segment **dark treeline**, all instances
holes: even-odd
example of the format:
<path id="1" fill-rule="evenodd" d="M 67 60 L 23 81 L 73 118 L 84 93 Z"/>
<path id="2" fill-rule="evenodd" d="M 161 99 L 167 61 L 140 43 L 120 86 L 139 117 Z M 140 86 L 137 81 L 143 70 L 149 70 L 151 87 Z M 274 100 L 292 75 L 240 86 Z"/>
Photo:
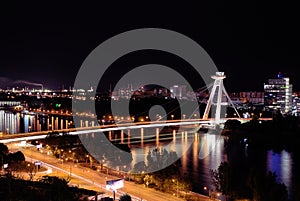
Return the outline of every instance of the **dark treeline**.
<path id="1" fill-rule="evenodd" d="M 293 158 L 298 157 L 300 140 L 299 131 L 299 118 L 295 116 L 284 116 L 279 113 L 274 113 L 271 121 L 262 121 L 255 115 L 251 121 L 242 124 L 239 120 L 228 120 L 225 124 L 224 129 L 222 134 L 225 136 L 225 149 L 228 156 L 228 161 L 221 164 L 218 170 L 211 170 L 214 186 L 232 198 L 246 198 L 256 200 L 299 200 L 299 182 L 293 182 L 292 193 L 293 194 L 288 197 L 287 189 L 284 183 L 278 183 L 277 177 L 275 173 L 266 171 L 267 167 L 258 167 L 257 165 L 265 164 L 266 159 L 264 155 L 257 155 L 257 153 L 262 153 L 269 150 L 279 153 L 284 150 L 293 153 Z"/>
<path id="2" fill-rule="evenodd" d="M 22 200 L 27 201 L 39 200 L 50 201 L 56 200 L 57 201 L 73 201 L 82 200 L 86 197 L 96 195 L 97 192 L 90 190 L 83 189 L 75 187 L 68 187 L 68 179 L 66 179 L 55 177 L 45 176 L 37 181 L 32 181 L 15 178 L 8 174 L 5 175 L 0 177 L 0 200 L 5 200 L 18 201 Z"/>
<path id="3" fill-rule="evenodd" d="M 227 162 L 223 162 L 218 168 L 217 170 L 210 170 L 213 185 L 217 191 L 222 193 L 227 198 L 224 200 L 230 200 L 243 199 L 259 201 L 288 201 L 288 193 L 285 184 L 276 182 L 277 177 L 275 173 L 271 172 L 265 172 L 258 169 L 254 167 L 248 167 L 244 165 L 238 165 L 237 163 Z M 240 168 L 243 168 L 242 172 Z"/>
<path id="4" fill-rule="evenodd" d="M 224 130 L 223 134 L 229 136 L 231 142 L 240 141 L 246 139 L 245 143 L 246 143 L 251 147 L 255 146 L 268 149 L 272 149 L 275 151 L 280 151 L 284 149 L 288 151 L 295 151 L 299 150 L 300 138 L 299 131 L 300 133 L 299 122 L 299 117 L 293 116 L 283 116 L 279 113 L 275 113 L 273 116 L 271 121 L 262 121 L 255 115 L 252 120 L 246 123 L 241 124 L 241 122 L 237 120 L 229 120 L 225 123 Z"/>
<path id="5" fill-rule="evenodd" d="M 20 162 L 25 161 L 25 157 L 23 153 L 20 151 L 18 151 L 14 153 L 9 153 L 8 147 L 2 143 L 0 143 L 0 167 L 3 167 L 4 164 L 8 164 L 10 166 L 15 163 L 16 163 Z"/>

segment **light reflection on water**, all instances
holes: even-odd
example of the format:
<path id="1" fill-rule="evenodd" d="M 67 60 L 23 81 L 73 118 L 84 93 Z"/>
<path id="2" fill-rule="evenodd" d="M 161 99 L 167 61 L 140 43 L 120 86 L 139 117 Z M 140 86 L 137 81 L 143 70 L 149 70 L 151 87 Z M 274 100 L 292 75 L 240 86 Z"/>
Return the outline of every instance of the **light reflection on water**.
<path id="1" fill-rule="evenodd" d="M 186 132 L 176 134 L 177 138 L 174 138 L 175 134 L 173 132 L 173 140 L 168 145 L 162 144 L 145 144 L 141 147 L 133 146 L 131 148 L 133 156 L 132 166 L 139 161 L 145 161 L 147 165 L 147 159 L 145 156 L 149 150 L 151 150 L 157 147 L 164 148 L 168 150 L 182 151 L 187 149 L 188 139 L 193 141 L 189 150 L 181 156 L 181 169 L 182 173 L 190 173 L 194 181 L 192 181 L 195 192 L 206 193 L 202 190 L 204 186 L 212 188 L 209 170 L 214 170 L 218 168 L 221 162 L 227 161 L 228 157 L 224 145 L 224 138 L 217 135 L 198 133 L 191 133 L 186 136 Z M 259 151 L 256 153 L 262 155 L 267 154 L 266 162 L 268 168 L 264 171 L 269 171 L 276 172 L 277 176 L 278 182 L 283 182 L 287 187 L 290 195 L 292 189 L 293 163 L 292 155 L 286 151 L 283 151 L 279 153 L 275 153 L 272 151 Z M 255 164 L 263 168 L 264 168 L 264 164 Z"/>
<path id="2" fill-rule="evenodd" d="M 137 144 L 130 144 L 129 146 L 131 149 L 133 160 L 131 163 L 131 168 L 133 168 L 136 163 L 144 161 L 146 165 L 148 165 L 147 156 L 149 152 L 155 149 L 157 149 L 160 151 L 165 150 L 169 152 L 176 152 L 178 156 L 182 156 L 182 163 L 184 163 L 188 161 L 188 157 L 185 153 L 188 149 L 191 144 L 194 140 L 194 136 L 185 131 L 176 134 L 174 129 L 173 132 L 169 134 L 170 138 L 169 140 L 164 139 L 164 141 L 159 141 L 159 136 L 157 132 L 155 135 L 155 142 L 149 143 L 144 143 L 144 140 L 141 140 L 141 142 Z M 144 133 L 144 129 L 140 132 Z"/>
<path id="3" fill-rule="evenodd" d="M 70 121 L 70 119 L 63 118 L 51 116 L 51 117 L 40 115 L 33 113 L 19 113 L 21 112 L 14 113 L 11 111 L 0 110 L 0 133 L 1 131 L 6 134 L 24 133 L 36 131 L 55 130 L 61 129 L 65 129 Z"/>
<path id="4" fill-rule="evenodd" d="M 287 189 L 291 189 L 292 185 L 291 183 L 292 177 L 292 171 L 293 161 L 291 155 L 291 154 L 284 150 L 279 153 L 275 153 L 275 152 L 270 150 L 270 151 L 267 152 L 267 170 L 273 172 L 275 172 L 277 176 L 277 181 L 279 182 L 283 182 L 287 187 Z"/>
<path id="5" fill-rule="evenodd" d="M 141 146 L 130 146 L 132 152 L 133 160 L 131 164 L 131 168 L 138 162 L 143 161 L 147 164 L 147 158 L 146 158 L 148 151 L 156 148 L 161 149 L 165 149 L 170 152 L 171 151 L 175 151 L 178 155 L 182 152 L 181 163 L 181 169 L 182 173 L 188 173 L 192 174 L 193 178 L 195 179 L 194 183 L 199 183 L 200 181 L 202 186 L 209 186 L 210 182 L 209 169 L 217 169 L 220 163 L 227 160 L 227 155 L 225 154 L 223 149 L 224 145 L 224 139 L 218 135 L 199 133 L 188 133 L 187 131 L 175 134 L 173 131 L 173 138 L 171 142 L 167 143 L 154 143 L 144 144 Z M 189 147 L 190 143 L 192 145 Z"/>
<path id="6" fill-rule="evenodd" d="M 0 131 L 7 134 L 12 134 L 26 132 L 30 131 L 30 129 L 31 129 L 35 130 L 36 128 L 35 117 L 31 115 L 24 114 L 18 113 L 15 114 L 9 111 L 1 110 L 0 111 Z"/>

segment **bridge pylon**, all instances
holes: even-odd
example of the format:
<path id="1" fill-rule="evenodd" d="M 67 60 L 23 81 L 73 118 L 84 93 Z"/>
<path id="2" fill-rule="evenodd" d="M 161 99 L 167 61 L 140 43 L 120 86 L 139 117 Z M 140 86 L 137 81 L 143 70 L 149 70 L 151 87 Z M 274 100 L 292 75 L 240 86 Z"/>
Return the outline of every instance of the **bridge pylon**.
<path id="1" fill-rule="evenodd" d="M 239 117 L 240 117 L 238 112 L 237 111 L 228 94 L 223 84 L 223 81 L 226 77 L 224 73 L 225 72 L 216 72 L 216 74 L 211 76 L 211 78 L 215 80 L 210 94 L 203 117 L 203 119 L 208 119 L 208 118 L 212 105 L 214 105 L 216 106 L 215 113 L 215 124 L 220 124 L 221 116 L 221 106 L 224 105 L 222 106 L 228 105 L 228 102 L 230 103 Z M 223 97 L 225 96 L 228 101 L 225 102 L 223 102 Z"/>

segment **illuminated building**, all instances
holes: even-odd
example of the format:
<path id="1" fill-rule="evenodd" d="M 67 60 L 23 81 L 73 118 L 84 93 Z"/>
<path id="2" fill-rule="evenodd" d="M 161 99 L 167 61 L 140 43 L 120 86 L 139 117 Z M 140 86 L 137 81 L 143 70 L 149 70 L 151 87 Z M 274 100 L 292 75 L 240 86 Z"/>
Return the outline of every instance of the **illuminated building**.
<path id="1" fill-rule="evenodd" d="M 268 110 L 278 110 L 283 114 L 291 113 L 292 111 L 292 84 L 290 84 L 290 78 L 284 76 L 280 73 L 279 73 L 276 79 L 269 79 L 267 84 L 264 84 L 264 99 L 265 109 Z"/>
<path id="2" fill-rule="evenodd" d="M 181 98 L 186 97 L 187 89 L 186 91 L 186 86 L 184 85 L 172 85 L 174 86 L 170 87 L 171 96 L 172 98 L 176 98 L 183 99 Z"/>
<path id="3" fill-rule="evenodd" d="M 264 92 L 250 91 L 246 91 L 248 92 L 238 92 L 230 93 L 229 95 L 232 101 L 238 103 L 244 103 L 259 104 L 263 104 L 264 102 Z"/>

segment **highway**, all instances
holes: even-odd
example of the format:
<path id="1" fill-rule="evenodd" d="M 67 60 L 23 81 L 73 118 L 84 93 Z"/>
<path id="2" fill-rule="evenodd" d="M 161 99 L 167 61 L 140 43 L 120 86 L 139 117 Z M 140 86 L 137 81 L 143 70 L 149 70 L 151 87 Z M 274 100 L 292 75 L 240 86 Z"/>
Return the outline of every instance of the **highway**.
<path id="1" fill-rule="evenodd" d="M 113 179 L 120 179 L 113 176 L 108 176 L 105 174 L 100 173 L 94 170 L 77 165 L 72 162 L 68 162 L 64 161 L 63 163 L 56 158 L 48 155 L 44 151 L 44 153 L 37 151 L 35 147 L 28 147 L 26 148 L 19 148 L 19 150 L 23 152 L 27 159 L 35 161 L 37 160 L 42 162 L 45 166 L 50 168 L 54 171 L 63 172 L 66 176 L 71 175 L 71 178 L 75 178 L 79 180 L 84 181 L 90 189 L 98 189 L 99 192 L 104 192 L 112 197 L 113 194 L 112 191 L 107 191 L 105 188 L 106 179 L 110 180 Z M 168 194 L 149 188 L 136 184 L 132 182 L 125 181 L 125 186 L 120 190 L 118 190 L 116 195 L 119 196 L 125 193 L 131 194 L 133 200 L 154 201 L 169 201 L 167 200 L 178 201 L 183 200 L 172 195 Z"/>

